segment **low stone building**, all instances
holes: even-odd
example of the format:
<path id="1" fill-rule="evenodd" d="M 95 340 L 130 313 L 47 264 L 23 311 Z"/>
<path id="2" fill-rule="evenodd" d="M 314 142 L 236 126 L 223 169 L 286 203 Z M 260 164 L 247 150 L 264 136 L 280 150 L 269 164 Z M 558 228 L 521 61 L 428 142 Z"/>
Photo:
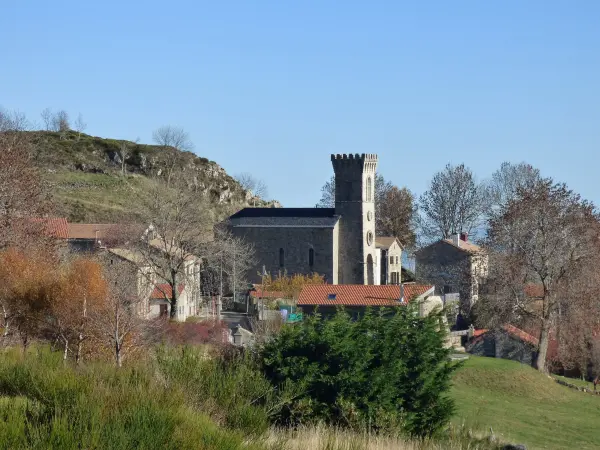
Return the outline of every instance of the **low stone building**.
<path id="1" fill-rule="evenodd" d="M 467 352 L 476 355 L 514 360 L 527 365 L 531 365 L 537 352 L 538 340 L 534 337 L 522 330 L 511 325 L 506 325 L 496 330 L 475 330 L 474 336 L 467 342 L 466 347 Z"/>
<path id="2" fill-rule="evenodd" d="M 416 273 L 417 282 L 430 283 L 435 286 L 436 294 L 443 296 L 446 294 L 459 293 L 460 311 L 464 317 L 468 317 L 473 305 L 478 299 L 481 287 L 488 275 L 488 256 L 484 249 L 469 241 L 466 232 L 460 235 L 456 235 L 451 239 L 442 239 L 419 250 L 415 253 Z"/>

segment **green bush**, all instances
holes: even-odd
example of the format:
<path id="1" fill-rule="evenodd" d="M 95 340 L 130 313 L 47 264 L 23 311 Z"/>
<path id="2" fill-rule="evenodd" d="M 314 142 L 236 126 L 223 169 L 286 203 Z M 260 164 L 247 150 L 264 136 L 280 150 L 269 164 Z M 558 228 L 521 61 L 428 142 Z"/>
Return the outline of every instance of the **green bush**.
<path id="1" fill-rule="evenodd" d="M 330 320 L 322 320 L 318 315 L 307 319 L 301 324 L 285 327 L 279 335 L 266 344 L 261 354 L 266 377 L 277 386 L 287 380 L 299 386 L 303 393 L 280 411 L 277 421 L 283 425 L 322 421 L 333 425 L 380 431 L 398 431 L 418 436 L 428 436 L 440 431 L 448 422 L 455 408 L 448 394 L 452 373 L 458 366 L 449 360 L 449 350 L 444 348 L 445 332 L 441 324 L 441 313 L 419 318 L 416 305 L 375 312 L 370 311 L 354 322 L 342 309 Z"/>

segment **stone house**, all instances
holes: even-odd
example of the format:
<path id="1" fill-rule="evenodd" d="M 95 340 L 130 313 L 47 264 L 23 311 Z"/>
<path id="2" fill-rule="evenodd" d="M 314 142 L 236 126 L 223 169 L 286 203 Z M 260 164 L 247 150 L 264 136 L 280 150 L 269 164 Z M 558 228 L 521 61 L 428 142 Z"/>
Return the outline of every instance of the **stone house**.
<path id="1" fill-rule="evenodd" d="M 224 225 L 235 236 L 242 238 L 254 246 L 256 263 L 247 273 L 248 280 L 253 283 L 260 282 L 260 273 L 266 272 L 275 277 L 278 273 L 299 274 L 317 273 L 324 276 L 328 284 L 355 284 L 372 285 L 391 280 L 391 274 L 396 272 L 395 268 L 383 268 L 382 253 L 390 249 L 384 245 L 378 248 L 375 233 L 375 178 L 378 159 L 376 154 L 330 155 L 335 177 L 335 208 L 245 208 L 232 215 Z M 392 250 L 394 257 L 402 248 L 395 243 Z"/>
<path id="2" fill-rule="evenodd" d="M 374 308 L 391 307 L 405 305 L 409 302 L 423 302 L 434 294 L 434 286 L 413 284 L 400 285 L 307 285 L 302 289 L 296 305 L 301 308 L 304 314 L 311 315 L 316 311 L 324 317 L 334 315 L 341 305 L 354 317 L 364 314 L 367 308 Z"/>
<path id="3" fill-rule="evenodd" d="M 451 239 L 441 239 L 415 252 L 416 274 L 417 281 L 434 284 L 437 294 L 442 296 L 446 294 L 459 293 L 460 311 L 465 317 L 469 316 L 472 306 L 479 299 L 480 287 L 484 284 L 488 274 L 488 256 L 484 249 L 469 241 L 466 233 L 454 235 Z"/>

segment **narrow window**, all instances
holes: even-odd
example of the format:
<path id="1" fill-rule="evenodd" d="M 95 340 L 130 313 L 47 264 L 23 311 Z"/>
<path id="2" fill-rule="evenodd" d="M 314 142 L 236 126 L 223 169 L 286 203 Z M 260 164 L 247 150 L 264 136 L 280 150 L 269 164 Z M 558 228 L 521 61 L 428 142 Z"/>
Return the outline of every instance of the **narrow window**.
<path id="1" fill-rule="evenodd" d="M 396 264 L 399 264 L 399 256 L 396 256 L 396 262 L 395 260 Z"/>
<path id="2" fill-rule="evenodd" d="M 279 250 L 279 264 L 280 268 L 283 268 L 284 266 L 284 250 L 285 249 L 281 248 Z"/>
<path id="3" fill-rule="evenodd" d="M 366 201 L 371 202 L 372 200 L 372 181 L 371 177 L 369 177 L 367 178 L 366 197 Z"/>
<path id="4" fill-rule="evenodd" d="M 315 249 L 311 248 L 309 250 L 309 267 L 312 269 L 314 265 L 314 250 Z"/>
<path id="5" fill-rule="evenodd" d="M 392 256 L 390 256 L 389 260 L 390 258 L 390 264 L 394 264 L 394 257 Z"/>

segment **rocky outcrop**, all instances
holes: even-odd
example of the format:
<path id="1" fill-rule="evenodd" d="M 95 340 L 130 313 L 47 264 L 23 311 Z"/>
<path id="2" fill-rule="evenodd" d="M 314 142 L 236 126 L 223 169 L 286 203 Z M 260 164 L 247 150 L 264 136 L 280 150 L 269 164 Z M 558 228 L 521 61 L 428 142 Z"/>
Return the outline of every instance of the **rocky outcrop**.
<path id="1" fill-rule="evenodd" d="M 36 156 L 41 166 L 50 173 L 70 171 L 113 176 L 121 176 L 123 166 L 127 176 L 133 174 L 149 177 L 165 177 L 173 165 L 179 169 L 188 186 L 218 205 L 274 207 L 281 207 L 277 201 L 268 202 L 247 191 L 217 163 L 189 152 L 152 145 L 147 145 L 118 140 L 108 139 L 70 132 L 60 134 L 52 132 L 38 131 L 30 133 L 35 144 Z M 124 145 L 128 150 L 128 154 L 123 165 L 121 149 Z"/>

